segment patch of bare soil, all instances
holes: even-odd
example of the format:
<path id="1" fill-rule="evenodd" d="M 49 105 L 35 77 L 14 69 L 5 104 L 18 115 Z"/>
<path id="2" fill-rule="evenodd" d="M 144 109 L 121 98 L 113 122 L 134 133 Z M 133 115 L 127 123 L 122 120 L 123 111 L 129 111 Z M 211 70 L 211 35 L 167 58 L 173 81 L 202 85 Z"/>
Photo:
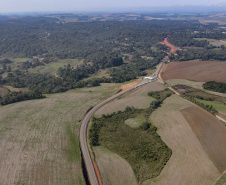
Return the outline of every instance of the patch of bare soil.
<path id="1" fill-rule="evenodd" d="M 27 88 L 15 88 L 11 86 L 4 86 L 12 92 L 27 92 L 30 90 Z"/>
<path id="2" fill-rule="evenodd" d="M 168 147 L 172 149 L 172 155 L 170 159 L 167 163 L 158 177 L 146 181 L 142 184 L 149 185 L 151 184 L 158 185 L 212 185 L 213 184 L 220 174 L 220 173 L 213 163 L 209 158 L 193 131 L 184 117 L 180 111 L 182 109 L 192 106 L 193 104 L 186 100 L 176 95 L 172 95 L 172 96 L 166 99 L 161 107 L 156 110 L 151 116 L 151 119 L 155 124 L 158 128 L 158 133 L 161 137 L 162 140 L 166 143 Z"/>
<path id="3" fill-rule="evenodd" d="M 164 41 L 163 41 L 159 43 L 165 45 L 170 48 L 170 53 L 174 53 L 178 50 L 181 50 L 180 47 L 177 47 L 168 42 L 168 38 L 165 38 Z"/>
<path id="4" fill-rule="evenodd" d="M 6 95 L 7 95 L 8 92 L 7 91 L 5 88 L 0 88 L 0 96 L 2 97 Z"/>
<path id="5" fill-rule="evenodd" d="M 184 79 L 197 81 L 202 82 L 213 81 L 222 82 L 226 82 L 226 75 L 225 71 L 226 67 L 226 62 L 206 61 L 191 61 L 187 62 L 172 62 L 168 64 L 166 69 L 162 75 L 163 80 L 176 79 Z"/>
<path id="6" fill-rule="evenodd" d="M 123 92 L 124 91 L 134 86 L 141 81 L 139 80 L 141 79 L 137 79 L 136 81 L 130 83 L 120 86 L 120 88 Z"/>
<path id="7" fill-rule="evenodd" d="M 221 173 L 226 170 L 226 127 L 214 116 L 197 106 L 193 106 L 182 110 L 181 111 L 183 115 L 191 127 L 201 144 L 204 149 L 210 158 Z"/>

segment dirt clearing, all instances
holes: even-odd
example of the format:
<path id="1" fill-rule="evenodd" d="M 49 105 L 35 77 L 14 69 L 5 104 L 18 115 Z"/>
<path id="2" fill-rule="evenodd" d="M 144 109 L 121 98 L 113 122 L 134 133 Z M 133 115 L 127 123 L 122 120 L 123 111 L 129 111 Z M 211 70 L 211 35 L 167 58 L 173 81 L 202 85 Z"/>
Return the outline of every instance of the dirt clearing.
<path id="1" fill-rule="evenodd" d="M 162 75 L 163 80 L 176 79 L 184 79 L 197 81 L 202 82 L 213 81 L 222 82 L 226 82 L 226 75 L 225 71 L 226 67 L 226 62 L 205 61 L 204 61 L 191 61 L 187 62 L 172 62 L 168 64 L 166 69 Z"/>
<path id="2" fill-rule="evenodd" d="M 98 102 L 101 97 L 99 94 L 66 92 L 52 95 L 48 95 L 46 99 L 26 101 L 4 106 L 0 108 L 0 184 L 31 184 L 35 185 L 76 184 L 85 184 L 83 179 L 80 158 L 80 153 L 77 133 L 78 129 L 77 124 L 89 107 Z"/>
<path id="3" fill-rule="evenodd" d="M 128 106 L 132 106 L 136 108 L 147 108 L 154 99 L 154 98 L 147 96 L 147 93 L 151 91 L 160 91 L 166 88 L 162 85 L 156 82 L 151 82 L 153 83 L 149 83 L 143 87 L 138 89 L 130 94 L 124 97 L 122 97 L 109 103 L 105 105 L 96 112 L 95 115 L 100 116 L 103 114 L 108 114 L 119 111 L 120 109 L 121 111 L 123 110 Z"/>
<path id="4" fill-rule="evenodd" d="M 218 168 L 221 173 L 226 170 L 226 127 L 214 116 L 197 106 L 193 106 L 182 110 L 181 111 L 187 121 L 196 135 L 204 149 L 217 168 Z"/>
<path id="5" fill-rule="evenodd" d="M 128 84 L 127 84 L 120 86 L 120 88 L 123 92 L 124 91 L 134 86 L 140 82 L 140 79 L 139 79 L 135 81 Z"/>
<path id="6" fill-rule="evenodd" d="M 165 38 L 164 41 L 163 41 L 159 43 L 165 45 L 170 48 L 170 53 L 174 53 L 178 50 L 181 50 L 180 47 L 177 47 L 168 42 L 168 38 Z"/>
<path id="7" fill-rule="evenodd" d="M 15 88 L 11 86 L 4 86 L 12 92 L 27 92 L 30 90 L 27 88 Z"/>
<path id="8" fill-rule="evenodd" d="M 7 89 L 1 87 L 0 90 L 0 96 L 2 97 L 6 95 L 7 95 L 8 92 Z"/>
<path id="9" fill-rule="evenodd" d="M 202 146 L 189 125 L 179 110 L 189 107 L 193 104 L 186 100 L 176 95 L 172 95 L 172 96 L 166 99 L 161 107 L 159 108 L 152 114 L 151 119 L 155 124 L 158 128 L 158 133 L 161 137 L 164 142 L 172 149 L 172 156 L 163 169 L 160 175 L 156 178 L 145 181 L 143 184 L 150 185 L 150 184 L 169 185 L 181 184 L 186 185 L 198 185 L 203 184 L 208 185 L 212 185 L 216 180 L 220 174 L 220 173 L 203 149 Z"/>
<path id="10" fill-rule="evenodd" d="M 100 171 L 103 184 L 104 185 L 137 185 L 136 179 L 132 169 L 129 163 L 124 159 L 118 155 L 110 151 L 103 147 L 94 147 L 95 157 L 98 166 Z"/>

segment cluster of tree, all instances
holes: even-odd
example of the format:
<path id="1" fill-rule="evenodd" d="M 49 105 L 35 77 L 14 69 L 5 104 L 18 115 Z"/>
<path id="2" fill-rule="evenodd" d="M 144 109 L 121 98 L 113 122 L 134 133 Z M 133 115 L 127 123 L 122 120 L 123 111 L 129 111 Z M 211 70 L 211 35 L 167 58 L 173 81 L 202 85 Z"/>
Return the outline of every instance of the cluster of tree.
<path id="1" fill-rule="evenodd" d="M 185 98 L 201 107 L 209 112 L 214 115 L 218 113 L 218 111 L 211 105 L 206 105 L 196 100 L 197 99 L 193 96 L 188 95 L 184 95 L 184 99 Z"/>
<path id="2" fill-rule="evenodd" d="M 48 74 L 30 73 L 24 73 L 18 70 L 8 73 L 8 74 L 6 78 L 2 78 L 0 82 L 0 84 L 6 84 L 15 87 L 19 88 L 23 87 L 27 87 L 32 91 L 38 91 L 44 93 L 50 93 L 63 92 L 71 88 L 70 84 L 66 83 L 61 79 Z"/>
<path id="3" fill-rule="evenodd" d="M 177 50 L 176 55 L 171 55 L 169 56 L 170 60 L 179 61 L 185 61 L 189 60 L 200 59 L 204 61 L 207 60 L 218 60 L 222 61 L 226 60 L 226 50 L 223 46 L 221 49 L 215 50 L 204 49 L 200 50 L 195 50 L 191 49 L 186 51 L 178 51 Z"/>
<path id="4" fill-rule="evenodd" d="M 220 82 L 211 81 L 207 82 L 203 84 L 203 88 L 209 90 L 218 92 L 222 93 L 226 93 L 226 83 Z"/>
<path id="5" fill-rule="evenodd" d="M 176 46 L 183 47 L 207 47 L 209 43 L 208 41 L 204 40 L 199 41 L 194 39 L 193 40 L 193 35 L 190 33 L 186 33 L 180 32 L 182 33 L 175 33 L 169 36 L 171 37 L 168 37 L 168 41 L 172 44 Z"/>
<path id="6" fill-rule="evenodd" d="M 38 99 L 45 98 L 45 96 L 43 96 L 40 92 L 36 91 L 37 92 L 11 92 L 6 95 L 7 96 L 1 97 L 0 98 L 1 105 L 5 105 L 13 103 L 27 100 Z"/>
<path id="7" fill-rule="evenodd" d="M 24 69 L 34 68 L 38 66 L 44 65 L 45 64 L 41 62 L 37 59 L 30 59 L 27 61 L 22 63 L 21 68 Z"/>

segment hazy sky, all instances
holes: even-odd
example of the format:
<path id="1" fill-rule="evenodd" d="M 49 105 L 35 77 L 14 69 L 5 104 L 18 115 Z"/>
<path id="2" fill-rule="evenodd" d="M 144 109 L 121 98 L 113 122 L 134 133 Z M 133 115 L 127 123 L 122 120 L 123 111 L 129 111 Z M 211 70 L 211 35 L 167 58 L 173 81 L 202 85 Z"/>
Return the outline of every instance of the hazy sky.
<path id="1" fill-rule="evenodd" d="M 146 7 L 166 6 L 183 5 L 181 6 L 188 5 L 214 5 L 219 4 L 226 3 L 226 0 L 0 0 L 0 13 L 11 12 L 21 12 L 44 11 L 103 11 L 114 10 L 114 11 L 133 8 L 137 7 L 138 8 Z"/>

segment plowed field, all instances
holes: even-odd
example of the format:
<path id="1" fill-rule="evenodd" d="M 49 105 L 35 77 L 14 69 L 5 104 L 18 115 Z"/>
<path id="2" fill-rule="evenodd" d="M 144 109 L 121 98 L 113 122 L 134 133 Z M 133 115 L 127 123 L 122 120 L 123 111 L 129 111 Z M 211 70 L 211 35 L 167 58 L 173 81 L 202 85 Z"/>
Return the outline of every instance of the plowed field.
<path id="1" fill-rule="evenodd" d="M 176 79 L 185 79 L 197 81 L 202 82 L 213 81 L 222 82 L 226 82 L 226 75 L 225 71 L 226 67 L 226 62 L 205 61 L 194 61 L 190 62 L 172 62 L 168 64 L 166 69 L 162 75 L 163 80 Z"/>
<path id="2" fill-rule="evenodd" d="M 68 185 L 72 184 L 81 185 L 85 184 L 82 176 L 82 172 L 80 160 L 80 153 L 77 134 L 78 130 L 77 124 L 89 107 L 96 103 L 100 100 L 100 95 L 89 93 L 76 93 L 69 92 L 50 95 L 45 99 L 25 101 L 4 106 L 0 108 L 0 184 L 3 185 L 23 184 L 42 185 Z"/>
<path id="3" fill-rule="evenodd" d="M 151 119 L 155 124 L 158 128 L 158 133 L 161 137 L 164 142 L 172 149 L 172 156 L 163 169 L 160 175 L 156 178 L 148 180 L 142 184 L 147 185 L 201 185 L 212 185 L 221 174 L 215 166 L 213 162 L 211 161 L 194 133 L 186 120 L 182 114 L 180 110 L 193 105 L 193 104 L 182 98 L 176 95 L 172 95 L 172 96 L 166 99 L 161 107 L 156 110 L 151 116 Z"/>
<path id="4" fill-rule="evenodd" d="M 193 107 L 189 107 L 182 110 L 181 111 L 183 115 L 191 127 L 193 131 L 208 155 L 220 172 L 224 172 L 226 169 L 226 127 L 214 116 L 197 106 L 191 106 Z"/>

